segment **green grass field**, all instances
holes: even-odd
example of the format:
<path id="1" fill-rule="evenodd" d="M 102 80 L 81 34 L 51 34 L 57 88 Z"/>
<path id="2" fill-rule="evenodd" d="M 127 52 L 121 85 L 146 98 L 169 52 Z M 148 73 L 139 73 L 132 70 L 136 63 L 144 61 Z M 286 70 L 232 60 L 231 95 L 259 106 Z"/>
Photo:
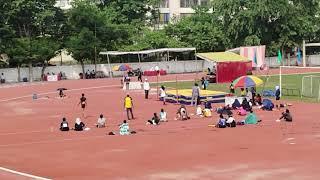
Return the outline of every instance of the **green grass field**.
<path id="1" fill-rule="evenodd" d="M 305 76 L 309 75 L 313 75 L 320 76 L 320 73 L 309 73 L 311 74 L 307 74 L 284 75 L 282 77 L 282 99 L 287 100 L 296 100 L 308 102 L 320 102 L 316 99 L 318 98 L 302 97 L 301 99 L 302 83 L 302 78 Z M 263 90 L 274 90 L 276 85 L 279 85 L 279 75 L 273 75 L 268 77 L 266 76 L 259 76 L 264 82 L 264 84 L 260 86 L 257 87 L 257 93 L 261 94 Z M 194 82 L 195 81 L 190 81 L 186 82 L 169 82 L 161 84 L 158 86 L 163 85 L 170 89 L 189 89 L 193 86 Z M 231 84 L 227 83 L 229 84 L 209 84 L 209 85 L 208 89 L 218 91 L 229 92 L 229 85 Z M 316 82 L 314 79 L 314 84 L 318 84 L 317 87 L 319 87 L 320 78 L 316 78 Z M 313 91 L 318 92 L 319 92 L 319 88 L 313 88 Z M 236 88 L 236 92 L 239 96 L 241 90 L 237 89 Z M 285 89 L 292 89 L 289 92 Z M 307 83 L 307 88 L 311 87 L 308 87 L 309 83 L 308 85 Z"/>

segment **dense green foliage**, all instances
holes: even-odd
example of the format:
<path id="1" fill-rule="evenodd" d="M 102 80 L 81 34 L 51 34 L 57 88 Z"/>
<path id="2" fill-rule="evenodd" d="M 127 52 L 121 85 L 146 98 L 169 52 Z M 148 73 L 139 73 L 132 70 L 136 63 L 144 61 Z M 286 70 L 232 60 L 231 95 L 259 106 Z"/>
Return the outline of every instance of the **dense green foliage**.
<path id="1" fill-rule="evenodd" d="M 305 39 L 310 42 L 319 41 L 320 27 L 319 0 L 275 0 L 271 1 L 261 0 L 215 0 L 207 7 L 194 7 L 195 11 L 194 15 L 182 18 L 173 24 L 168 24 L 163 30 L 155 30 L 151 28 L 158 22 L 159 13 L 156 8 L 160 0 L 75 0 L 72 9 L 65 11 L 55 7 L 55 0 L 16 0 L 10 1 L 0 0 L 0 52 L 9 54 L 10 60 L 10 65 L 15 67 L 27 64 L 36 64 L 41 63 L 45 65 L 47 60 L 65 48 L 80 63 L 99 61 L 98 52 L 105 50 L 139 50 L 168 47 L 196 47 L 198 51 L 222 51 L 226 49 L 247 45 L 258 45 L 262 44 L 267 46 L 267 55 L 275 55 L 280 48 L 284 52 L 291 52 L 294 47 L 301 46 L 302 40 Z"/>

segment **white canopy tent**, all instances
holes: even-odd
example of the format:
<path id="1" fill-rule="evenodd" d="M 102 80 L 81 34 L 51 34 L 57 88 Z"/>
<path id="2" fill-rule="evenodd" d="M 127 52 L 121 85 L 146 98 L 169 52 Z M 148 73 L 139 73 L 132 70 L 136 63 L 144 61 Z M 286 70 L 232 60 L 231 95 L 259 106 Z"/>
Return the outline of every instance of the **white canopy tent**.
<path id="1" fill-rule="evenodd" d="M 140 62 L 141 64 L 141 59 L 140 55 L 155 53 L 167 52 L 168 54 L 168 61 L 169 59 L 169 53 L 172 52 L 182 52 L 195 51 L 195 60 L 197 60 L 196 52 L 196 48 L 163 48 L 159 49 L 155 49 L 139 51 L 129 51 L 125 52 L 117 51 L 111 51 L 101 52 L 98 54 L 102 55 L 106 55 L 107 57 L 109 68 L 110 73 L 112 70 L 110 62 L 109 56 L 129 55 L 138 55 L 139 64 Z M 112 73 L 109 74 L 112 76 Z"/>

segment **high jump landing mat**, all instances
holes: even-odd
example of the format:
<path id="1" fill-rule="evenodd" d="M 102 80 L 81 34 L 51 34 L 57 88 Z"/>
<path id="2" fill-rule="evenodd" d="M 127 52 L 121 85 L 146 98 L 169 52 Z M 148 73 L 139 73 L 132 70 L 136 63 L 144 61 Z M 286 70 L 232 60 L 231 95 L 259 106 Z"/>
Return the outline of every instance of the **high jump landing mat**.
<path id="1" fill-rule="evenodd" d="M 180 104 L 184 104 L 188 105 L 191 104 L 192 96 L 192 89 L 179 89 L 178 91 L 176 90 L 169 90 L 166 92 L 167 96 L 166 98 L 166 102 L 175 103 L 177 103 L 177 99 Z M 200 90 L 200 102 L 202 103 L 206 101 L 213 103 L 223 103 L 225 102 L 225 98 L 227 94 L 227 93 L 219 91 L 204 90 Z"/>

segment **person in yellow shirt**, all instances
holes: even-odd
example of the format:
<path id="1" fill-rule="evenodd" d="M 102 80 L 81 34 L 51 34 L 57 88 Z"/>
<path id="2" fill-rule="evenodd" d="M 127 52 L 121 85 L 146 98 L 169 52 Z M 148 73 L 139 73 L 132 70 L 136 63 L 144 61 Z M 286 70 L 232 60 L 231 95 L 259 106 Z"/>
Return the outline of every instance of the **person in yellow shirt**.
<path id="1" fill-rule="evenodd" d="M 129 113 L 130 112 L 132 119 L 134 119 L 133 112 L 132 113 L 133 103 L 132 99 L 128 93 L 124 100 L 124 106 L 127 112 L 127 116 L 128 120 L 130 120 Z"/>

